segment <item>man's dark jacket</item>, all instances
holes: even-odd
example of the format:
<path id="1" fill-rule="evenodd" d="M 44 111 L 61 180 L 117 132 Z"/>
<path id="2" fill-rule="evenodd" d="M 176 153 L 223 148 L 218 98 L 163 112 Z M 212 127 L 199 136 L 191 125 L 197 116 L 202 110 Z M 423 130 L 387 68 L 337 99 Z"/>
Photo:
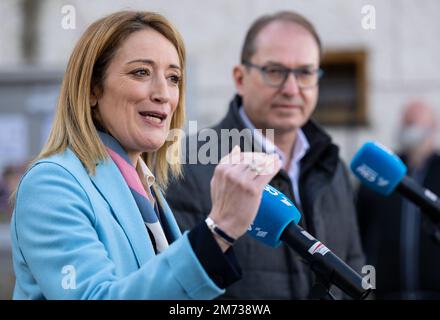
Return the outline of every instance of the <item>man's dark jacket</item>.
<path id="1" fill-rule="evenodd" d="M 368 264 L 375 266 L 376 272 L 376 287 L 375 294 L 377 299 L 440 299 L 440 236 L 436 241 L 432 236 L 440 230 L 440 226 L 435 227 L 423 214 L 418 213 L 421 221 L 416 224 L 410 221 L 409 225 L 419 236 L 417 237 L 418 245 L 412 248 L 407 245 L 402 246 L 402 211 L 403 197 L 396 192 L 386 197 L 361 186 L 358 192 L 357 201 L 357 206 L 359 217 L 359 224 L 362 242 Z M 440 158 L 439 154 L 434 154 L 426 161 L 424 177 L 421 184 L 436 194 L 440 196 Z M 407 250 L 411 250 L 413 257 L 410 267 L 419 271 L 409 274 L 416 279 L 411 290 L 405 284 L 408 280 L 405 275 L 403 267 Z M 401 156 L 404 161 L 407 157 Z"/>
<path id="2" fill-rule="evenodd" d="M 359 273 L 364 261 L 359 238 L 353 195 L 346 169 L 338 155 L 338 147 L 332 144 L 330 137 L 313 122 L 311 120 L 302 128 L 310 144 L 310 149 L 301 161 L 299 187 L 303 216 L 301 225 Z M 305 299 L 309 297 L 311 287 L 314 282 L 314 277 L 305 262 L 292 250 L 283 244 L 276 249 L 263 245 L 246 234 L 238 240 L 234 246 L 237 258 L 243 270 L 243 278 L 228 288 L 222 298 L 233 299 Z M 172 182 L 166 193 L 167 199 L 182 230 L 190 229 L 208 215 L 211 209 L 210 182 L 216 164 L 185 164 L 184 169 L 184 179 Z M 219 154 L 217 159 L 230 152 L 232 145 L 220 155 L 221 129 L 234 129 L 243 130 L 245 126 L 239 114 L 242 99 L 237 95 L 232 101 L 226 117 L 213 128 L 217 133 Z M 270 184 L 280 190 L 295 203 L 290 181 L 286 172 L 282 169 L 273 179 Z M 186 160 L 194 159 L 200 149 L 204 155 L 206 150 L 200 148 L 206 141 L 199 142 L 196 148 L 190 148 L 191 143 L 187 140 Z M 240 142 L 242 150 L 249 150 L 253 146 L 252 135 L 246 135 Z M 341 298 L 341 292 L 335 288 L 333 294 Z"/>

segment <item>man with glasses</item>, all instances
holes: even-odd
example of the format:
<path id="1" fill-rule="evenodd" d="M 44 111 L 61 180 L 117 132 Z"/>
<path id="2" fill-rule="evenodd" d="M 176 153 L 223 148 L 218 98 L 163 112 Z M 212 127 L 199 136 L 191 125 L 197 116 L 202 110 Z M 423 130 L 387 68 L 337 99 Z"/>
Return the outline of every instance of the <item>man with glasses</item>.
<path id="1" fill-rule="evenodd" d="M 299 14 L 284 11 L 259 18 L 253 23 L 246 36 L 241 55 L 241 63 L 233 69 L 233 73 L 237 94 L 231 101 L 227 115 L 214 129 L 218 134 L 218 147 L 225 143 L 221 138 L 221 129 L 244 131 L 251 128 L 249 135 L 244 134 L 240 142 L 242 150 L 262 150 L 269 153 L 277 152 L 284 166 L 270 183 L 281 191 L 292 200 L 302 213 L 301 225 L 310 233 L 327 245 L 332 251 L 360 273 L 363 262 L 363 255 L 361 250 L 352 191 L 345 167 L 339 158 L 337 146 L 333 144 L 330 137 L 310 118 L 316 106 L 318 97 L 318 82 L 323 73 L 319 67 L 321 52 L 321 42 L 312 24 Z M 249 237 L 243 237 L 234 244 L 236 254 L 243 268 L 243 280 L 228 288 L 223 298 L 256 299 L 303 299 L 316 297 L 314 287 L 317 280 L 307 264 L 295 252 L 284 245 L 274 249 L 261 244 Z M 168 200 L 182 229 L 188 229 L 204 218 L 210 210 L 210 182 L 215 164 L 185 164 L 183 181 L 171 183 Z M 337 297 L 342 297 L 341 292 L 335 288 L 331 292 Z M 188 150 L 187 159 L 192 154 L 200 150 Z M 198 149 L 205 143 L 199 142 Z"/>

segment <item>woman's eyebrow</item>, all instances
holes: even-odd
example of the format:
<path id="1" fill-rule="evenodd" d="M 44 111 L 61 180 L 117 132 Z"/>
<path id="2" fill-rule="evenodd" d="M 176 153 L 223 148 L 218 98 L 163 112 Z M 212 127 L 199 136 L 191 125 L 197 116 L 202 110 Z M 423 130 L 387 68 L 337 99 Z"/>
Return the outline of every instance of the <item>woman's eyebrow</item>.
<path id="1" fill-rule="evenodd" d="M 132 60 L 128 62 L 127 63 L 127 64 L 142 63 L 152 65 L 156 65 L 156 64 L 153 60 L 147 59 L 134 59 L 136 60 Z M 174 69 L 176 69 L 180 71 L 181 68 L 177 65 L 173 64 L 171 64 L 167 67 Z"/>
<path id="2" fill-rule="evenodd" d="M 170 63 L 169 68 L 175 69 L 179 71 L 182 69 L 177 65 L 171 64 Z"/>
<path id="3" fill-rule="evenodd" d="M 142 63 L 154 65 L 156 63 L 152 60 L 148 59 L 134 59 L 136 60 L 132 60 L 126 63 L 128 64 L 139 63 L 139 62 Z"/>

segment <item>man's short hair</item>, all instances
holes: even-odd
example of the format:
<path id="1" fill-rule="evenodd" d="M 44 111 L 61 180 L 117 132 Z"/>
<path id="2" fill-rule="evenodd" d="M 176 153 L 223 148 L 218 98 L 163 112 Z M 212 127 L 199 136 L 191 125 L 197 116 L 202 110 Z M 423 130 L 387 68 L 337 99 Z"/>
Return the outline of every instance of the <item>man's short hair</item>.
<path id="1" fill-rule="evenodd" d="M 256 39 L 261 30 L 271 23 L 276 21 L 283 22 L 288 22 L 296 24 L 301 26 L 312 34 L 318 46 L 320 57 L 322 54 L 322 50 L 321 41 L 317 33 L 315 28 L 312 23 L 303 16 L 299 14 L 292 11 L 281 11 L 273 14 L 264 15 L 257 19 L 251 26 L 246 35 L 241 54 L 241 63 L 248 62 L 255 53 L 257 49 L 255 45 Z"/>

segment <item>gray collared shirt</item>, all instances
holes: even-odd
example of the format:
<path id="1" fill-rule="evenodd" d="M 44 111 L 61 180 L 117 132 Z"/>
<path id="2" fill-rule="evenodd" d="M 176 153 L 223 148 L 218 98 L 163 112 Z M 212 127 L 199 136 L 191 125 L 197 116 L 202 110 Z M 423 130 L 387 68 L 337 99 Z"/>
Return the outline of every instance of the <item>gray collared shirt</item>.
<path id="1" fill-rule="evenodd" d="M 298 186 L 300 170 L 300 161 L 305 155 L 307 151 L 310 147 L 310 145 L 305 135 L 301 129 L 297 129 L 297 138 L 293 149 L 292 154 L 291 160 L 288 172 L 287 172 L 292 184 L 292 188 L 294 193 L 295 199 L 299 206 L 301 206 L 301 202 L 299 194 L 299 188 Z M 286 165 L 286 155 L 274 144 L 268 139 L 267 139 L 262 135 L 261 130 L 257 130 L 249 118 L 246 114 L 242 105 L 239 109 L 239 113 L 242 120 L 247 128 L 251 129 L 254 138 L 258 144 L 262 146 L 264 151 L 267 153 L 276 153 L 280 157 L 282 164 L 285 169 Z"/>

